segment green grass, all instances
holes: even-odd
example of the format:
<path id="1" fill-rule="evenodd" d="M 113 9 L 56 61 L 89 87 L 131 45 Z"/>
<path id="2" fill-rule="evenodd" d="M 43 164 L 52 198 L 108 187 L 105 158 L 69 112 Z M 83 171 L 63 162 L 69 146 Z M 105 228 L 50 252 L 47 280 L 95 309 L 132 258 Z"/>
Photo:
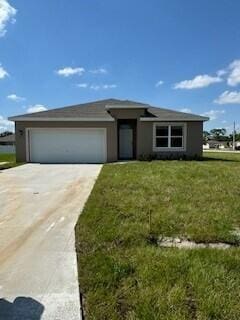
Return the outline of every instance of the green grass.
<path id="1" fill-rule="evenodd" d="M 13 167 L 21 165 L 23 163 L 16 163 L 16 158 L 15 154 L 1 154 L 0 152 L 0 162 L 8 162 L 8 163 L 1 165 L 0 163 L 0 170 L 8 169 Z"/>
<path id="2" fill-rule="evenodd" d="M 159 248 L 150 239 L 161 235 L 168 236 L 183 236 L 195 241 L 206 242 L 215 242 L 224 241 L 238 246 L 240 239 L 232 231 L 240 227 L 240 154 L 225 154 L 207 153 L 205 161 L 160 161 L 105 165 L 76 227 L 76 244 L 78 256 L 80 286 L 84 299 L 84 308 L 88 319 L 101 320 L 107 319 L 150 320 L 156 319 L 177 320 L 193 319 L 202 320 L 240 320 L 240 249 L 236 247 L 223 251 L 212 249 L 184 250 Z M 149 221 L 149 211 L 152 215 L 152 223 L 150 228 Z"/>

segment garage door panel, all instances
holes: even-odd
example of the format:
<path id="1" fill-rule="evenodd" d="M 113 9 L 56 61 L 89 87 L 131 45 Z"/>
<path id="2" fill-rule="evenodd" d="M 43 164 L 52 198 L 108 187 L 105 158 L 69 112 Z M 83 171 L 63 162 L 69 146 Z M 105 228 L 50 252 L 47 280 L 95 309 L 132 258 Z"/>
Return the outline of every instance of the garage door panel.
<path id="1" fill-rule="evenodd" d="M 97 129 L 87 128 L 82 129 L 30 129 L 29 134 L 29 151 L 30 155 L 29 157 L 31 162 L 52 163 L 102 163 L 106 161 L 106 130 L 101 128 Z"/>

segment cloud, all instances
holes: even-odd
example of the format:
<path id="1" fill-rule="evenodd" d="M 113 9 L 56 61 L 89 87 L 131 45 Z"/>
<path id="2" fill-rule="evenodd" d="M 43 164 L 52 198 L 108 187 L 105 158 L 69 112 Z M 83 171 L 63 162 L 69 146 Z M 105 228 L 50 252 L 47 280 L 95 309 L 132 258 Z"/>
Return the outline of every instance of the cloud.
<path id="1" fill-rule="evenodd" d="M 90 70 L 89 72 L 93 74 L 106 74 L 109 72 L 104 68 L 98 68 L 96 69 Z"/>
<path id="2" fill-rule="evenodd" d="M 88 86 L 88 84 L 86 83 L 80 83 L 76 85 L 77 87 L 82 88 L 87 88 Z"/>
<path id="3" fill-rule="evenodd" d="M 117 85 L 115 84 L 105 84 L 101 87 L 104 89 L 112 89 L 117 87 Z"/>
<path id="4" fill-rule="evenodd" d="M 240 104 L 240 91 L 226 91 L 222 93 L 218 98 L 214 100 L 214 103 L 221 104 L 219 105 L 226 104 Z"/>
<path id="5" fill-rule="evenodd" d="M 0 129 L 1 133 L 3 131 L 13 131 L 14 129 L 14 123 L 6 119 L 2 116 L 0 114 Z"/>
<path id="6" fill-rule="evenodd" d="M 216 72 L 216 73 L 218 77 L 221 77 L 227 74 L 227 70 L 223 69 L 221 69 Z"/>
<path id="7" fill-rule="evenodd" d="M 15 21 L 14 16 L 16 15 L 17 11 L 16 9 L 9 4 L 7 0 L 0 0 L 0 37 L 3 37 L 6 33 L 7 32 L 6 27 L 7 23 L 10 22 L 14 23 Z"/>
<path id="8" fill-rule="evenodd" d="M 7 96 L 7 99 L 17 102 L 26 100 L 24 97 L 18 96 L 15 94 L 11 94 Z"/>
<path id="9" fill-rule="evenodd" d="M 117 85 L 115 84 L 106 84 L 102 85 L 92 85 L 91 84 L 90 89 L 94 90 L 98 91 L 96 90 L 104 89 L 104 90 L 108 89 L 112 89 L 117 87 Z"/>
<path id="10" fill-rule="evenodd" d="M 225 114 L 225 110 L 211 110 L 209 111 L 208 111 L 202 114 L 202 116 L 206 116 L 210 118 L 210 120 L 216 120 L 220 115 Z"/>
<path id="11" fill-rule="evenodd" d="M 183 108 L 179 110 L 182 112 L 187 113 L 192 113 L 192 110 L 188 108 Z"/>
<path id="12" fill-rule="evenodd" d="M 92 85 L 91 84 L 90 89 L 94 90 L 98 91 L 97 90 L 101 89 L 101 86 L 99 85 Z"/>
<path id="13" fill-rule="evenodd" d="M 46 111 L 48 109 L 43 105 L 39 104 L 35 104 L 37 105 L 29 106 L 27 109 L 27 113 L 33 113 L 42 111 Z"/>
<path id="14" fill-rule="evenodd" d="M 82 75 L 85 71 L 85 69 L 81 67 L 71 68 L 73 67 L 65 67 L 56 71 L 58 75 L 65 77 L 68 77 L 74 75 Z"/>
<path id="15" fill-rule="evenodd" d="M 239 84 L 240 82 L 240 60 L 234 60 L 229 66 L 230 73 L 229 74 L 227 81 L 228 85 L 233 86 L 235 86 Z"/>
<path id="16" fill-rule="evenodd" d="M 1 63 L 0 65 L 0 79 L 4 79 L 5 77 L 9 76 L 8 72 L 1 66 Z"/>
<path id="17" fill-rule="evenodd" d="M 191 80 L 185 80 L 175 84 L 174 87 L 174 89 L 195 89 L 200 88 L 207 87 L 212 84 L 221 82 L 224 80 L 218 76 L 213 77 L 206 74 L 204 75 L 199 75 L 194 78 Z"/>
<path id="18" fill-rule="evenodd" d="M 164 84 L 164 81 L 161 80 L 159 81 L 155 84 L 155 87 L 158 87 Z"/>

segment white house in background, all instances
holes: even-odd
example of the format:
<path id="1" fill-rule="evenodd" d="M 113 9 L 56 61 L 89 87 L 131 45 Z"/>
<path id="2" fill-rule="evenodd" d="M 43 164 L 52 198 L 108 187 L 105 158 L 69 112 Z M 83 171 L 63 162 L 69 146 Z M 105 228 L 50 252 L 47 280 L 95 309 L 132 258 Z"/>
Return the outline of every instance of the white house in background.
<path id="1" fill-rule="evenodd" d="M 203 143 L 203 150 L 209 150 L 210 148 L 210 147 L 209 143 L 205 143 L 204 145 Z"/>
<path id="2" fill-rule="evenodd" d="M 211 140 L 207 141 L 204 145 L 203 143 L 203 150 L 216 149 L 224 149 L 229 147 L 228 144 L 228 142 L 224 141 Z"/>

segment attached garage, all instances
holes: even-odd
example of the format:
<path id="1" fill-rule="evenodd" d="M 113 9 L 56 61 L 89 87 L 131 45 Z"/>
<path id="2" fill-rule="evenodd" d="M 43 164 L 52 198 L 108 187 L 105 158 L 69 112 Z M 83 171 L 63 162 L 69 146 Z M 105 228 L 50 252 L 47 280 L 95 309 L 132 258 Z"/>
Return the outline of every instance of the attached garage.
<path id="1" fill-rule="evenodd" d="M 26 140 L 27 148 L 27 159 L 29 162 L 44 163 L 103 163 L 107 161 L 106 138 L 106 129 L 102 128 L 29 128 L 26 135 L 27 141 Z"/>

